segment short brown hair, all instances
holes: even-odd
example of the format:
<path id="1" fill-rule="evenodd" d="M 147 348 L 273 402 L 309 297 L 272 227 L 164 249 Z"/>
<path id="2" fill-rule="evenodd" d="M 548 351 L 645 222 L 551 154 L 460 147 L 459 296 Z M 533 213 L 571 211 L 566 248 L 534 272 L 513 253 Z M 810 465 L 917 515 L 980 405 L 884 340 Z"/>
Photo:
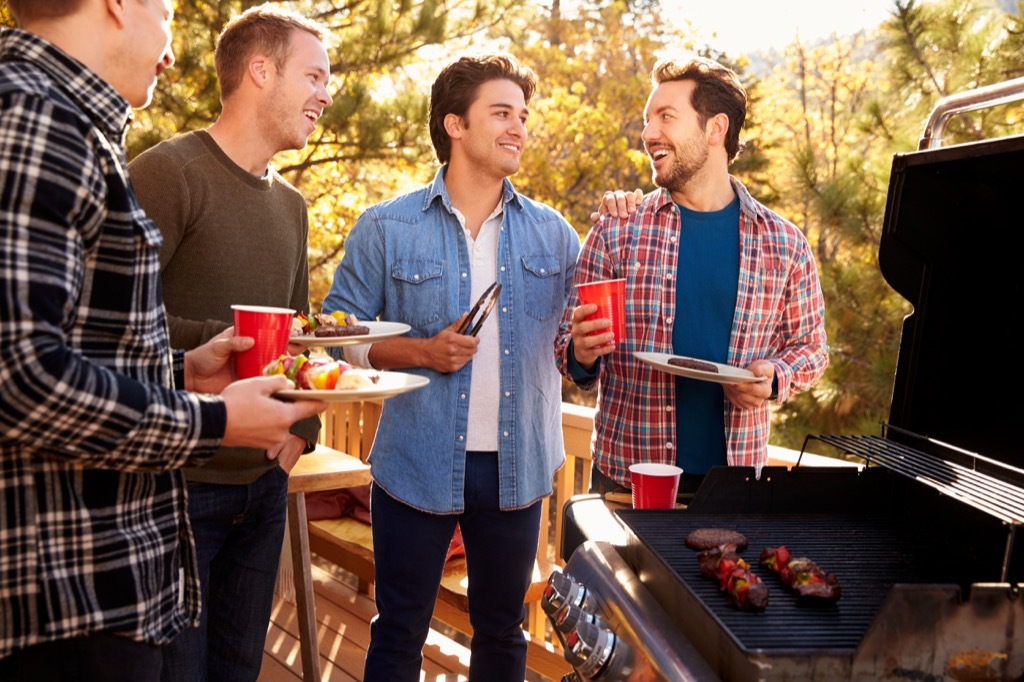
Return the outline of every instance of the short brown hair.
<path id="1" fill-rule="evenodd" d="M 713 116 L 723 112 L 729 119 L 729 129 L 726 136 L 725 147 L 729 160 L 733 160 L 743 148 L 738 136 L 745 120 L 747 95 L 737 76 L 732 70 L 710 59 L 696 57 L 685 61 L 678 62 L 672 59 L 660 59 L 651 70 L 651 83 L 655 86 L 666 82 L 688 80 L 694 81 L 695 85 L 691 98 L 691 104 L 698 114 L 701 125 Z"/>
<path id="2" fill-rule="evenodd" d="M 264 55 L 279 67 L 286 63 L 290 53 L 292 33 L 296 30 L 306 31 L 322 41 L 325 34 L 323 27 L 297 13 L 265 3 L 250 9 L 230 20 L 220 34 L 215 52 L 215 66 L 218 77 L 222 101 L 234 92 L 242 82 L 250 58 L 257 53 Z"/>
<path id="3" fill-rule="evenodd" d="M 479 87 L 484 83 L 494 80 L 510 80 L 522 89 L 525 102 L 529 103 L 536 89 L 536 75 L 530 68 L 521 66 L 512 55 L 497 53 L 478 56 L 464 56 L 444 67 L 433 83 L 430 100 L 429 131 L 437 157 L 442 164 L 449 163 L 451 150 L 451 141 L 444 125 L 445 116 L 452 114 L 464 118 L 472 104 L 476 100 Z"/>
<path id="4" fill-rule="evenodd" d="M 84 0 L 48 0 L 44 2 L 37 0 L 6 0 L 7 5 L 13 17 L 20 26 L 35 20 L 56 18 L 71 14 L 79 9 Z"/>

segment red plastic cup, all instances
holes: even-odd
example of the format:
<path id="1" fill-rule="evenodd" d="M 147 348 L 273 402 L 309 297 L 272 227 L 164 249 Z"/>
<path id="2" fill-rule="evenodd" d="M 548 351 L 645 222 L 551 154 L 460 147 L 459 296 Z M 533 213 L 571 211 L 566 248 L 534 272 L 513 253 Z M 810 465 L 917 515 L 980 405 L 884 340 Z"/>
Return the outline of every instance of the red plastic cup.
<path id="1" fill-rule="evenodd" d="M 614 334 L 614 343 L 624 342 L 625 336 L 625 279 L 613 279 L 580 284 L 576 286 L 581 304 L 595 304 L 599 307 L 596 312 L 588 316 L 586 320 L 603 319 L 608 319 L 612 321 L 610 329 Z M 591 333 L 596 334 L 606 333 L 609 328 Z"/>
<path id="2" fill-rule="evenodd" d="M 631 465 L 629 469 L 631 475 L 632 501 L 634 509 L 670 509 L 675 507 L 676 500 L 682 469 L 673 465 L 653 463 L 640 463 Z"/>
<path id="3" fill-rule="evenodd" d="M 251 349 L 235 354 L 234 358 L 236 374 L 239 379 L 259 376 L 265 366 L 285 352 L 288 344 L 295 310 L 260 306 L 232 305 L 234 320 L 234 332 L 236 336 L 248 336 L 254 338 L 255 344 Z"/>

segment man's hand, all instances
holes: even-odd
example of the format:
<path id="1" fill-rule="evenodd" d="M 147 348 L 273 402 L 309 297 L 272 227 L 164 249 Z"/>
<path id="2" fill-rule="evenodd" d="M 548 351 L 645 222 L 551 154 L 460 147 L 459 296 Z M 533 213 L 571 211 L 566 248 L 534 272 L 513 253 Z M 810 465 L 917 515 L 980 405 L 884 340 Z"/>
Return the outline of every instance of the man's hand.
<path id="1" fill-rule="evenodd" d="M 311 417 L 326 409 L 326 404 L 320 401 L 285 402 L 271 397 L 277 391 L 294 388 L 294 384 L 281 374 L 270 377 L 255 377 L 230 384 L 220 394 L 227 408 L 227 423 L 222 445 L 232 447 L 252 447 L 270 451 L 279 446 L 291 436 L 290 429 L 295 422 Z"/>
<path id="2" fill-rule="evenodd" d="M 236 380 L 232 358 L 232 354 L 250 349 L 255 343 L 251 337 L 235 337 L 233 327 L 229 327 L 202 345 L 185 353 L 185 389 L 196 392 L 215 394 L 220 393 L 227 385 Z"/>
<path id="3" fill-rule="evenodd" d="M 449 373 L 457 371 L 470 361 L 477 351 L 480 340 L 476 337 L 458 333 L 458 329 L 466 318 L 469 313 L 464 313 L 450 325 L 426 341 L 424 349 L 425 359 L 423 366 L 430 368 L 442 373 Z"/>
<path id="4" fill-rule="evenodd" d="M 592 224 L 598 222 L 603 215 L 609 215 L 622 219 L 636 212 L 636 206 L 642 201 L 643 193 L 641 189 L 636 189 L 629 193 L 622 190 L 606 191 L 603 196 L 601 204 L 597 212 L 590 214 Z"/>
<path id="5" fill-rule="evenodd" d="M 306 447 L 306 443 L 305 439 L 294 434 L 290 434 L 289 439 L 266 451 L 266 456 L 268 460 L 272 460 L 277 459 L 281 468 L 287 473 L 289 473 L 302 455 Z"/>
<path id="6" fill-rule="evenodd" d="M 768 377 L 767 379 L 759 382 L 752 382 L 736 384 L 723 384 L 723 389 L 726 396 L 733 404 L 742 409 L 754 409 L 761 406 L 771 394 L 775 370 L 774 364 L 767 360 L 756 360 L 747 369 L 755 375 Z"/>
<path id="7" fill-rule="evenodd" d="M 612 320 L 605 318 L 600 318 L 592 320 L 585 320 L 587 316 L 597 312 L 598 308 L 597 304 L 585 304 L 574 308 L 571 318 L 571 329 L 574 357 L 581 366 L 588 371 L 592 370 L 599 357 L 610 354 L 614 349 L 614 333 L 611 328 Z M 593 332 L 601 332 L 592 335 Z"/>

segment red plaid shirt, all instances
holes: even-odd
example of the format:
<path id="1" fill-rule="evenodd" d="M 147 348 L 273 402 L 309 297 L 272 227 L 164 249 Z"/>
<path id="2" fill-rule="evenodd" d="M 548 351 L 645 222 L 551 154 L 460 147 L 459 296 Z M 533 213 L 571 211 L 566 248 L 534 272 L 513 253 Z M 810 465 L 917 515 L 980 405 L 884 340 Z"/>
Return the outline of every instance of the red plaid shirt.
<path id="1" fill-rule="evenodd" d="M 634 359 L 634 351 L 672 353 L 672 328 L 674 318 L 680 218 L 669 192 L 663 189 L 646 196 L 635 214 L 626 219 L 603 218 L 587 236 L 575 275 L 575 283 L 626 277 L 626 340 L 600 361 L 596 378 L 579 383 L 584 390 L 599 388 L 591 452 L 603 474 L 628 485 L 628 465 L 643 461 L 667 463 L 675 462 L 676 428 L 674 377 Z M 823 299 L 811 247 L 798 228 L 754 200 L 735 177 L 731 182 L 740 202 L 740 253 L 738 289 L 727 363 L 744 368 L 760 358 L 770 360 L 775 366 L 780 403 L 796 392 L 807 390 L 821 377 L 828 364 Z M 766 461 L 770 419 L 768 402 L 754 410 L 743 410 L 724 400 L 727 454 L 729 465 L 761 467 Z M 554 349 L 561 374 L 572 380 L 568 360 L 572 309 L 579 305 L 575 288 L 563 317 Z"/>

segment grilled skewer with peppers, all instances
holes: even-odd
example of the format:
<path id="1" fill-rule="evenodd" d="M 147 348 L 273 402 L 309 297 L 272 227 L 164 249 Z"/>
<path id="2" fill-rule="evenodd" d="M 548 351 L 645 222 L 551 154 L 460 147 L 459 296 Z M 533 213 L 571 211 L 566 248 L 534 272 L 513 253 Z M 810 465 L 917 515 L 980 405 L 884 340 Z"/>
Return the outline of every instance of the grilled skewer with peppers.
<path id="1" fill-rule="evenodd" d="M 797 593 L 799 598 L 821 602 L 835 602 L 841 597 L 841 589 L 837 577 L 821 568 L 814 562 L 806 558 L 793 558 L 785 546 L 763 549 L 760 558 L 760 564 L 778 574 L 784 586 Z"/>
<path id="2" fill-rule="evenodd" d="M 722 591 L 726 592 L 730 604 L 741 609 L 761 611 L 767 607 L 769 599 L 768 587 L 751 571 L 748 563 L 736 554 L 736 544 L 726 544 L 698 553 L 698 564 L 701 574 L 708 578 L 718 580 Z"/>

